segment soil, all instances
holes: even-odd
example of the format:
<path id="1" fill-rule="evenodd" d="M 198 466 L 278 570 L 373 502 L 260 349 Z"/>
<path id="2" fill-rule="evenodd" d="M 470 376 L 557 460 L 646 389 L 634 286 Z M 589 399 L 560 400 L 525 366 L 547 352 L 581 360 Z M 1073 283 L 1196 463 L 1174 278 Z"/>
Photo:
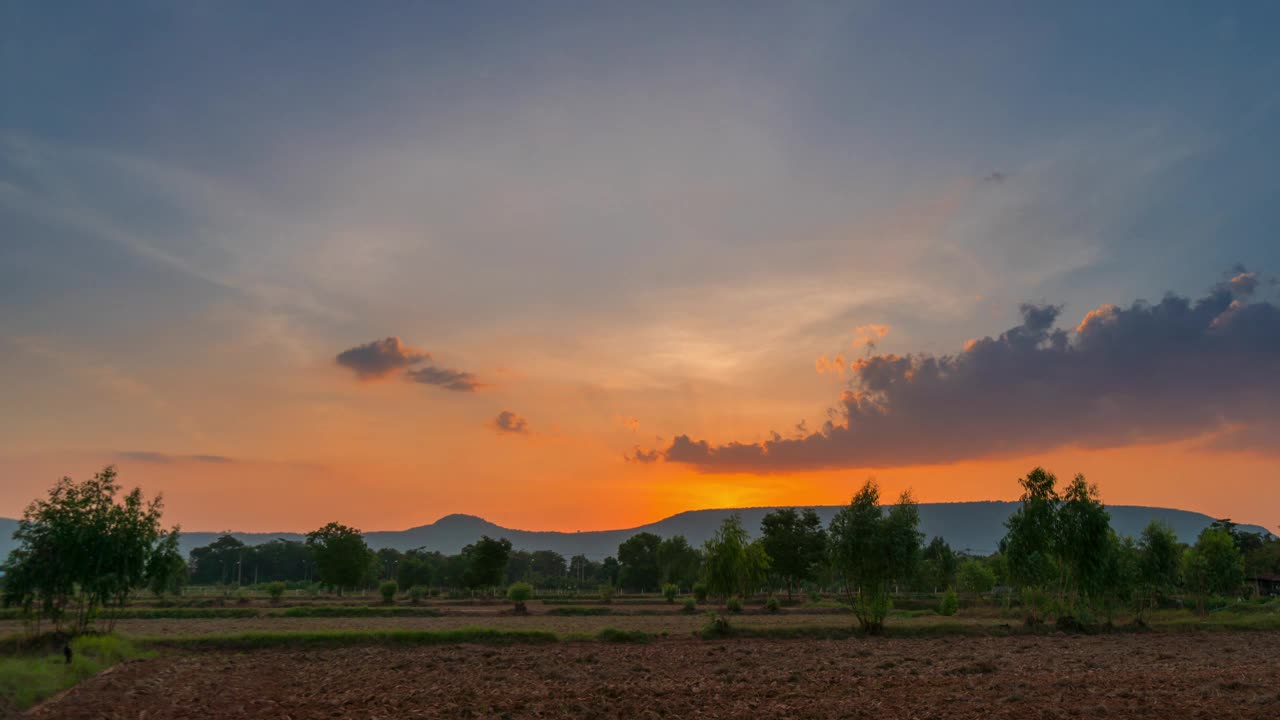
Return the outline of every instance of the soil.
<path id="1" fill-rule="evenodd" d="M 166 718 L 311 720 L 321 718 L 761 718 L 1096 718 L 1276 718 L 1280 708 L 1280 632 L 920 639 L 659 641 L 637 646 L 585 642 L 535 646 L 373 647 L 310 651 L 195 652 L 130 663 L 90 680 L 31 712 L 32 718 Z"/>

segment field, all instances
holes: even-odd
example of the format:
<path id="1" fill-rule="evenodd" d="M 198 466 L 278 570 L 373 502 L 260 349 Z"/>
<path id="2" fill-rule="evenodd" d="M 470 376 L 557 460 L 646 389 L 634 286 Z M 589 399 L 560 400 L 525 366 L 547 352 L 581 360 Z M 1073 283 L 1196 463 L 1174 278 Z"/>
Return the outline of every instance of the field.
<path id="1" fill-rule="evenodd" d="M 31 710 L 37 718 L 187 718 L 198 706 L 201 718 L 442 717 L 1034 717 L 1275 717 L 1280 708 L 1275 658 L 1280 656 L 1280 603 L 1242 604 L 1204 619 L 1181 609 L 1149 615 L 1150 630 L 1126 625 L 1067 635 L 1051 627 L 1025 628 L 1015 611 L 994 606 L 968 607 L 952 618 L 917 609 L 894 612 L 885 638 L 856 634 L 853 616 L 829 601 L 768 613 L 758 606 L 731 617 L 730 637 L 704 638 L 705 613 L 684 614 L 676 604 L 633 600 L 608 605 L 531 602 L 528 615 L 515 615 L 508 604 L 436 603 L 372 607 L 328 602 L 276 607 L 262 601 L 234 607 L 152 607 L 138 603 L 114 628 L 127 653 L 111 658 L 77 657 L 77 666 L 64 669 L 57 654 L 10 659 L 10 696 L 0 698 L 0 717 L 80 681 L 72 690 Z M 0 636 L 16 643 L 24 628 L 17 620 L 0 621 Z"/>
<path id="2" fill-rule="evenodd" d="M 243 653 L 217 651 L 178 653 L 119 665 L 32 711 L 33 718 L 190 718 L 229 719 L 250 718 L 590 718 L 698 717 L 707 718 L 799 717 L 812 718 L 1056 718 L 1079 717 L 1274 718 L 1280 708 L 1275 659 L 1280 653 L 1280 634 L 1266 633 L 1155 633 L 1142 635 L 852 639 L 845 640 L 673 639 L 637 644 L 583 642 L 509 646 L 357 647 L 302 651 L 274 649 Z"/>

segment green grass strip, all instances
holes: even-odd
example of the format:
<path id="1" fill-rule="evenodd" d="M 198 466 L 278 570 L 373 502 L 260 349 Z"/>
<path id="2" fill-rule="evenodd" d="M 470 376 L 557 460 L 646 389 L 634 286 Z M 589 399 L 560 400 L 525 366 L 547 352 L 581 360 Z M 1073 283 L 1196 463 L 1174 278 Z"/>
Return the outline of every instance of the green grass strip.
<path id="1" fill-rule="evenodd" d="M 558 642 L 559 638 L 554 632 L 535 630 L 514 630 L 476 627 L 447 630 L 417 630 L 353 631 L 275 632 L 258 631 L 223 635 L 160 637 L 139 640 L 147 646 L 181 649 L 241 650 L 276 648 L 327 648 L 366 645 L 400 645 L 407 646 L 475 643 L 503 645 L 518 644 L 545 644 Z"/>
<path id="2" fill-rule="evenodd" d="M 8 709 L 23 710 L 76 684 L 122 661 L 146 657 L 152 654 L 133 643 L 117 636 L 84 636 L 71 641 L 73 656 L 72 662 L 67 664 L 62 652 L 44 652 L 0 658 L 0 715 Z"/>

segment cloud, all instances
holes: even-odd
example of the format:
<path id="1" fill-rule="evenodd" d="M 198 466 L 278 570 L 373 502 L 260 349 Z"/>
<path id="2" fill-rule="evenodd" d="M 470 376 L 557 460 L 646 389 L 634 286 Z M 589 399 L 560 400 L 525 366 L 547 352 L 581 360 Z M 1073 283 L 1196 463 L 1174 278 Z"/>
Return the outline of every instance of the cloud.
<path id="1" fill-rule="evenodd" d="M 626 461 L 642 464 L 648 464 L 656 462 L 662 459 L 663 455 L 662 451 L 656 449 L 646 450 L 636 446 L 631 454 L 625 456 Z"/>
<path id="2" fill-rule="evenodd" d="M 354 371 L 359 379 L 366 381 L 382 380 L 401 370 L 404 379 L 417 383 L 432 385 L 456 392 L 473 392 L 483 386 L 473 373 L 430 365 L 418 369 L 412 366 L 431 362 L 431 354 L 407 344 L 395 335 L 345 350 L 334 358 L 337 364 Z"/>
<path id="3" fill-rule="evenodd" d="M 177 455 L 151 451 L 117 451 L 116 456 L 122 460 L 156 464 L 169 464 L 186 461 L 204 463 L 223 464 L 236 462 L 232 458 L 224 456 L 207 454 Z"/>
<path id="4" fill-rule="evenodd" d="M 482 385 L 472 373 L 451 369 L 430 366 L 419 369 L 407 370 L 404 375 L 408 380 L 419 383 L 433 385 L 457 392 L 474 392 Z"/>
<path id="5" fill-rule="evenodd" d="M 1241 271 L 1213 287 L 1205 297 L 1195 300 L 1170 294 L 1154 305 L 1139 300 L 1126 308 L 1105 304 L 1087 313 L 1073 331 L 1056 328 L 1062 306 L 1022 304 L 1022 323 L 996 336 L 971 341 L 953 356 L 876 354 L 853 362 L 851 383 L 823 428 L 801 437 L 717 444 L 680 434 L 661 454 L 666 461 L 686 464 L 707 472 L 779 472 L 827 468 L 880 467 L 949 462 L 981 457 L 1045 451 L 1060 446 L 1113 447 L 1142 442 L 1164 442 L 1244 426 L 1252 431 L 1231 434 L 1231 445 L 1267 443 L 1265 428 L 1280 430 L 1280 309 L 1273 302 L 1252 300 L 1260 284 L 1255 275 Z"/>
<path id="6" fill-rule="evenodd" d="M 377 340 L 345 350 L 335 357 L 337 364 L 354 371 L 360 380 L 377 380 L 382 379 L 393 373 L 431 359 L 430 354 L 406 344 L 397 337 L 393 336 L 381 340 Z"/>
<path id="7" fill-rule="evenodd" d="M 524 434 L 530 433 L 527 419 L 509 410 L 504 410 L 497 415 L 493 422 L 493 426 L 499 433 Z"/>

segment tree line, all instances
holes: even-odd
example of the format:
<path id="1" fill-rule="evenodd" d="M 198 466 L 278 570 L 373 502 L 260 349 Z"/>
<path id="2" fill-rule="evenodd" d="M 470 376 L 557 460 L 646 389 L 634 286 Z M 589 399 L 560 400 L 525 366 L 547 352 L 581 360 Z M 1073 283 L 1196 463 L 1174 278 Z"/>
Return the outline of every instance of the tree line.
<path id="1" fill-rule="evenodd" d="M 697 548 L 681 535 L 664 538 L 644 531 L 621 542 L 616 555 L 597 562 L 580 555 L 567 559 L 557 552 L 515 550 L 507 539 L 484 536 L 452 556 L 425 548 L 371 550 L 359 529 L 334 522 L 309 533 L 303 542 L 282 539 L 250 547 L 228 534 L 191 552 L 189 563 L 177 551 L 179 528 L 162 529 L 160 498 L 147 502 L 137 488 L 123 497 L 113 467 L 86 481 L 59 480 L 47 497 L 27 507 L 14 537 L 19 543 L 4 565 L 4 601 L 38 617 L 84 629 L 99 612 L 124 605 L 131 592 L 177 593 L 185 583 L 231 585 L 290 582 L 314 583 L 339 593 L 381 585 L 383 592 L 497 591 L 517 583 L 542 590 L 660 592 L 671 597 L 682 591 L 723 602 L 758 594 L 834 593 L 850 605 L 865 630 L 881 629 L 894 595 L 906 591 L 934 593 L 949 589 L 977 595 L 997 592 L 1008 602 L 1018 602 L 1032 623 L 1051 615 L 1087 619 L 1128 611 L 1138 614 L 1179 597 L 1191 597 L 1202 610 L 1214 596 L 1235 596 L 1245 591 L 1245 576 L 1280 572 L 1280 539 L 1242 531 L 1228 520 L 1217 521 L 1189 545 L 1182 545 L 1168 526 L 1153 521 L 1136 539 L 1116 535 L 1096 487 L 1079 475 L 1061 488 L 1055 475 L 1038 467 L 1019 480 L 1022 504 L 1008 519 L 997 553 L 983 558 L 955 552 L 941 536 L 924 544 L 917 506 L 909 491 L 884 508 L 876 481 L 867 481 L 825 528 L 813 509 L 782 508 L 766 514 L 754 538 L 737 515 L 727 518 L 711 539 Z"/>

